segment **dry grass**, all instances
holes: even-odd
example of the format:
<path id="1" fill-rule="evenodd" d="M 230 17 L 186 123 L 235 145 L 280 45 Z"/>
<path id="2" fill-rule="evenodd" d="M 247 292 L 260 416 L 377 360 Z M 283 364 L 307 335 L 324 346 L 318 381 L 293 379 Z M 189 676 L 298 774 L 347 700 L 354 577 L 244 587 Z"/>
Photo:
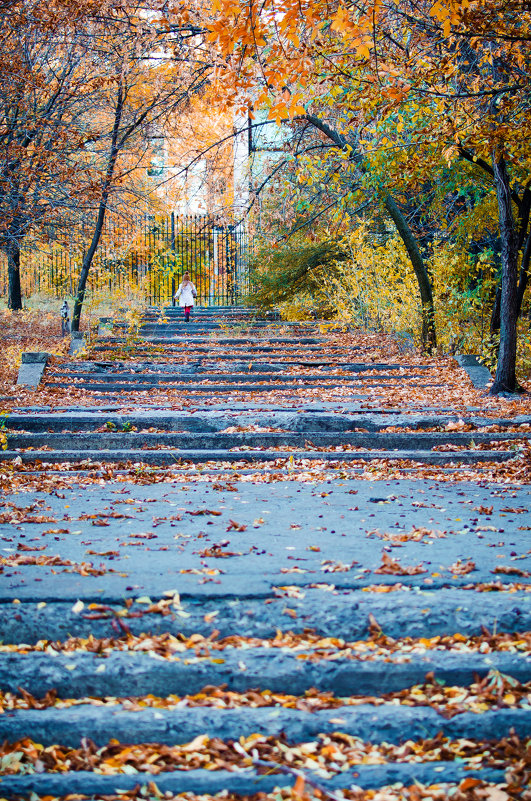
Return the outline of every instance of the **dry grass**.
<path id="1" fill-rule="evenodd" d="M 44 351 L 64 356 L 68 349 L 69 339 L 61 337 L 61 329 L 60 318 L 57 312 L 45 311 L 38 309 L 29 309 L 18 312 L 12 312 L 8 310 L 0 310 L 0 392 L 10 392 L 16 380 L 22 352 L 27 351 Z"/>

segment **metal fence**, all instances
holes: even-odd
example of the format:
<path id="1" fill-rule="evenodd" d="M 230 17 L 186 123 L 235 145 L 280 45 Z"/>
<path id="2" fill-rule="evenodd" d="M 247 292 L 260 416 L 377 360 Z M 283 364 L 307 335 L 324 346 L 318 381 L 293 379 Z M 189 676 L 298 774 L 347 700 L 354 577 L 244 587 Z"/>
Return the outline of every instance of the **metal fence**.
<path id="1" fill-rule="evenodd" d="M 246 228 L 241 224 L 231 225 L 203 215 L 182 216 L 172 215 L 150 215 L 126 221 L 113 215 L 108 216 L 99 246 L 89 276 L 87 291 L 94 294 L 141 293 L 147 303 L 154 305 L 169 305 L 185 271 L 189 272 L 198 292 L 198 302 L 203 305 L 237 305 L 248 290 L 250 243 Z M 63 232 L 61 241 L 52 239 L 46 243 L 39 242 L 25 243 L 21 256 L 21 276 L 23 295 L 28 296 L 38 292 L 60 297 L 74 294 L 85 251 L 90 241 L 88 231 L 74 230 L 67 239 Z M 6 258 L 0 253 L 0 295 L 7 295 L 8 270 Z"/>

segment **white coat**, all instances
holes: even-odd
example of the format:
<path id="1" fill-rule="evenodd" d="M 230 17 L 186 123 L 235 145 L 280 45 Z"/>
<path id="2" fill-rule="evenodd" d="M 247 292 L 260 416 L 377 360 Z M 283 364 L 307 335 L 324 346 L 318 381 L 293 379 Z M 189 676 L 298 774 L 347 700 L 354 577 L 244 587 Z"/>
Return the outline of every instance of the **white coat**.
<path id="1" fill-rule="evenodd" d="M 179 299 L 179 304 L 181 307 L 190 306 L 194 305 L 194 293 L 196 293 L 196 289 L 193 283 L 191 281 L 184 286 L 182 281 L 176 293 L 175 297 Z"/>

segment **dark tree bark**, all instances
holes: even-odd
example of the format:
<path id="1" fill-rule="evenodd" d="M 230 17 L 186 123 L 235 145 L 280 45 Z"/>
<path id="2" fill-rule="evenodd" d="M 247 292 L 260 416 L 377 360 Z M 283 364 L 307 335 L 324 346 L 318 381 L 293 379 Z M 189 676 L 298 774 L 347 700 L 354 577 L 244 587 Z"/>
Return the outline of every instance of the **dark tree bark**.
<path id="1" fill-rule="evenodd" d="M 6 245 L 5 250 L 8 261 L 8 308 L 12 310 L 22 310 L 22 296 L 20 272 L 20 245 L 17 239 L 12 239 Z"/>
<path id="2" fill-rule="evenodd" d="M 422 322 L 421 341 L 423 350 L 430 354 L 436 349 L 436 336 L 433 295 L 431 282 L 426 267 L 416 240 L 404 216 L 395 200 L 388 194 L 384 198 L 385 207 L 394 222 L 408 253 L 418 283 L 422 307 Z"/>
<path id="3" fill-rule="evenodd" d="M 490 335 L 491 343 L 494 344 L 500 329 L 501 292 L 501 283 L 498 283 L 495 296 L 494 303 L 492 309 L 490 321 Z M 495 348 L 493 346 L 493 352 L 495 352 Z"/>
<path id="4" fill-rule="evenodd" d="M 119 133 L 123 110 L 123 89 L 121 84 L 118 89 L 114 120 L 106 174 L 102 187 L 102 192 L 98 210 L 98 214 L 94 231 L 90 246 L 84 258 L 80 273 L 72 317 L 71 332 L 79 332 L 81 313 L 84 301 L 88 276 L 92 262 L 100 241 L 103 228 L 117 159 L 120 147 L 119 142 Z"/>
<path id="5" fill-rule="evenodd" d="M 494 154 L 493 161 L 495 183 L 496 187 L 501 245 L 501 258 L 502 264 L 500 314 L 500 344 L 497 368 L 494 382 L 489 394 L 498 394 L 502 392 L 515 392 L 517 388 L 516 373 L 517 322 L 518 312 L 517 304 L 518 254 L 518 239 L 512 205 L 510 182 L 506 163 L 503 156 Z"/>
<path id="6" fill-rule="evenodd" d="M 529 241 L 527 236 L 531 210 L 531 190 L 526 186 L 521 201 L 516 192 L 512 191 L 511 196 L 514 202 L 517 202 L 519 212 L 518 217 L 519 221 L 518 240 L 518 252 L 524 248 Z M 491 338 L 494 340 L 500 329 L 501 291 L 501 284 L 498 285 L 491 315 L 490 326 Z M 529 253 L 527 257 L 527 266 L 525 266 L 525 249 L 524 251 L 520 272 L 518 314 L 520 314 L 521 306 L 527 282 L 527 269 L 529 266 Z M 522 287 L 521 296 L 520 293 L 520 287 Z"/>
<path id="7" fill-rule="evenodd" d="M 517 311 L 519 317 L 521 312 L 524 295 L 528 284 L 529 276 L 529 271 L 531 259 L 531 230 L 528 234 L 523 253 L 520 269 L 520 273 L 517 291 Z"/>

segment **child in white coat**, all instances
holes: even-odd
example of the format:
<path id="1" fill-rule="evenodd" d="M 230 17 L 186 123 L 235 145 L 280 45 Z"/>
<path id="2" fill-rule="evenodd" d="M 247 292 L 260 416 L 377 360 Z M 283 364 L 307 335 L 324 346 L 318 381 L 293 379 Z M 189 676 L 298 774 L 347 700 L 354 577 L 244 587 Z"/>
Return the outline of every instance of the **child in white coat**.
<path id="1" fill-rule="evenodd" d="M 175 295 L 175 300 L 179 299 L 179 305 L 184 308 L 184 318 L 187 323 L 190 319 L 190 315 L 197 293 L 195 285 L 191 281 L 189 272 L 187 271 L 183 274 L 183 279 Z"/>

